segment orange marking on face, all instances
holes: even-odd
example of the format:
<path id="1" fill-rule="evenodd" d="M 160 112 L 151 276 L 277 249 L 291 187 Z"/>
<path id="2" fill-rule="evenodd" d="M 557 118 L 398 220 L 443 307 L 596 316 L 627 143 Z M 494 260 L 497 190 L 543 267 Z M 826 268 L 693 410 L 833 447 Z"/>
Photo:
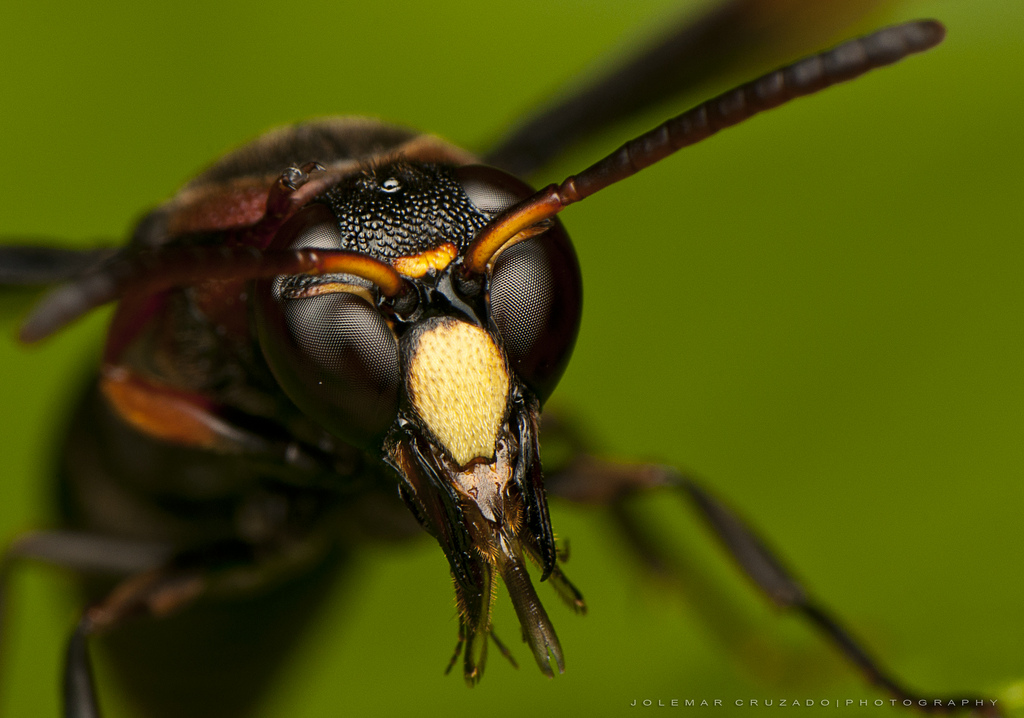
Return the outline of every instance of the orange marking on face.
<path id="1" fill-rule="evenodd" d="M 437 247 L 418 254 L 401 257 L 394 260 L 392 265 L 396 271 L 405 276 L 413 278 L 418 278 L 423 276 L 430 270 L 440 271 L 446 268 L 457 255 L 457 248 L 452 243 L 444 243 Z"/>
<path id="2" fill-rule="evenodd" d="M 311 284 L 297 289 L 287 295 L 289 299 L 298 299 L 336 293 L 345 293 L 354 294 L 361 297 L 367 301 L 371 306 L 375 305 L 375 301 L 372 295 L 365 287 L 341 282 L 324 282 L 317 284 Z"/>

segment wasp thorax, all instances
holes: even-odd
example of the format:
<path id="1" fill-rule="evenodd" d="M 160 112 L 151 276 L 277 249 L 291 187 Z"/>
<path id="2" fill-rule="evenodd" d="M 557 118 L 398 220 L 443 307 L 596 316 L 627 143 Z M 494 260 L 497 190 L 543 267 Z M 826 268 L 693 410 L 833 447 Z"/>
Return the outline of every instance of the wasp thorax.
<path id="1" fill-rule="evenodd" d="M 494 454 L 498 435 L 504 419 L 509 391 L 509 376 L 503 355 L 490 334 L 480 327 L 449 318 L 437 318 L 428 322 L 411 338 L 407 354 L 407 389 L 411 404 L 427 429 L 434 435 L 456 463 L 463 466 L 478 458 L 490 459 Z"/>

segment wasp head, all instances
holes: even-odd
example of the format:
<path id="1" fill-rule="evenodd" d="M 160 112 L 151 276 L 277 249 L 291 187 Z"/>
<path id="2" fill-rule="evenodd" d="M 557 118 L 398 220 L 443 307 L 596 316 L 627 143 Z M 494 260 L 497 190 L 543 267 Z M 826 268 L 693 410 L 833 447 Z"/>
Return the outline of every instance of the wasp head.
<path id="1" fill-rule="evenodd" d="M 276 248 L 350 249 L 388 263 L 407 281 L 401 296 L 385 298 L 370 281 L 346 274 L 280 276 L 258 287 L 257 322 L 264 355 L 285 393 L 302 411 L 339 437 L 375 453 L 398 473 L 400 494 L 423 527 L 439 542 L 450 563 L 460 615 L 460 649 L 468 682 L 479 680 L 492 632 L 490 615 L 497 578 L 505 584 L 539 667 L 549 675 L 564 665 L 557 637 L 525 569 L 528 559 L 540 568 L 542 581 L 551 577 L 578 610 L 583 601 L 559 571 L 540 464 L 538 431 L 540 410 L 566 367 L 578 331 L 582 299 L 579 267 L 570 241 L 557 220 L 525 233 L 494 253 L 483 272 L 468 272 L 462 258 L 474 239 L 493 217 L 534 192 L 527 185 L 495 169 L 478 166 L 457 167 L 399 159 L 355 172 L 298 212 L 277 234 Z"/>

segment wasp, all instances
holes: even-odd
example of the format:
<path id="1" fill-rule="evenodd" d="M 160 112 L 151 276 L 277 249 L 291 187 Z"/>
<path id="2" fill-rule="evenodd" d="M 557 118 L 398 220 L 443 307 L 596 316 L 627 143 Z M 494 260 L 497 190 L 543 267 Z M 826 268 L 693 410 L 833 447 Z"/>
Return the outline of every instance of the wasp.
<path id="1" fill-rule="evenodd" d="M 279 457 L 272 452 L 239 458 L 234 450 L 227 451 L 223 445 L 199 446 L 204 456 L 192 465 L 184 459 L 182 450 L 176 448 L 165 461 L 151 455 L 145 471 L 148 479 L 159 478 L 157 468 L 168 467 L 171 474 L 194 474 L 208 468 L 210 454 L 230 454 L 224 470 L 214 471 L 223 480 L 230 480 L 232 472 L 241 472 L 244 478 L 253 472 L 268 472 L 266 484 L 250 504 L 231 506 L 232 521 L 245 519 L 247 530 L 252 531 L 254 536 L 271 525 L 271 538 L 282 539 L 291 530 L 291 524 L 285 523 L 273 530 L 274 513 L 282 511 L 287 516 L 299 517 L 298 529 L 309 528 L 318 520 L 317 512 L 332 508 L 332 501 L 342 502 L 344 506 L 358 507 L 355 518 L 334 522 L 355 529 L 359 521 L 371 525 L 362 529 L 380 529 L 390 536 L 402 530 L 389 525 L 392 516 L 407 514 L 419 520 L 442 544 L 449 568 L 445 572 L 453 575 L 458 596 L 459 633 L 461 638 L 458 669 L 474 682 L 482 670 L 489 637 L 499 632 L 498 626 L 490 630 L 490 587 L 498 575 L 510 588 L 519 616 L 510 616 L 513 623 L 518 620 L 535 629 L 534 633 L 526 632 L 539 667 L 554 672 L 561 668 L 563 641 L 558 641 L 553 625 L 559 621 L 545 617 L 532 622 L 523 619 L 523 615 L 538 617 L 541 610 L 550 611 L 551 598 L 537 598 L 531 585 L 522 580 L 523 553 L 541 566 L 541 575 L 548 573 L 548 580 L 559 585 L 571 606 L 580 607 L 582 599 L 563 575 L 557 556 L 559 553 L 553 535 L 548 534 L 550 521 L 539 515 L 545 510 L 536 490 L 532 500 L 524 490 L 531 485 L 521 477 L 516 483 L 520 503 L 500 508 L 509 515 L 521 512 L 522 520 L 508 519 L 509 526 L 520 528 L 489 539 L 478 531 L 501 518 L 496 503 L 477 504 L 483 522 L 474 515 L 466 519 L 466 511 L 473 511 L 463 495 L 486 493 L 486 484 L 473 483 L 469 478 L 459 482 L 453 495 L 435 497 L 437 487 L 445 484 L 430 477 L 419 476 L 420 484 L 412 469 L 425 465 L 442 474 L 447 470 L 455 475 L 465 476 L 467 467 L 477 467 L 487 463 L 477 460 L 487 458 L 465 454 L 480 449 L 472 444 L 474 436 L 466 449 L 467 426 L 480 428 L 487 421 L 475 420 L 455 427 L 453 433 L 446 434 L 450 427 L 435 415 L 433 420 L 422 416 L 429 411 L 429 404 L 443 405 L 460 397 L 484 392 L 480 380 L 467 387 L 458 385 L 462 375 L 444 375 L 439 381 L 430 359 L 433 349 L 417 360 L 419 346 L 444 337 L 447 333 L 463 331 L 445 345 L 445 352 L 466 349 L 476 356 L 499 344 L 493 341 L 489 345 L 479 333 L 465 334 L 465 327 L 446 324 L 442 318 L 457 310 L 460 317 L 475 314 L 478 323 L 469 322 L 471 326 L 484 326 L 487 312 L 472 306 L 483 297 L 493 305 L 501 298 L 493 287 L 473 288 L 472 270 L 468 278 L 451 273 L 461 262 L 462 267 L 479 265 L 491 273 L 491 280 L 501 279 L 496 263 L 502 259 L 496 250 L 482 260 L 467 253 L 471 250 L 487 247 L 486 237 L 501 249 L 511 241 L 523 241 L 507 248 L 506 253 L 515 252 L 514 247 L 522 245 L 520 251 L 531 247 L 553 247 L 557 258 L 541 260 L 563 274 L 556 286 L 566 292 L 552 306 L 573 308 L 578 286 L 572 260 L 569 259 L 566 241 L 556 237 L 560 231 L 558 225 L 549 226 L 550 216 L 539 219 L 530 214 L 528 226 L 512 226 L 515 231 L 507 237 L 501 236 L 502 226 L 499 216 L 514 199 L 524 198 L 526 191 L 502 175 L 494 175 L 485 170 L 465 170 L 465 173 L 447 177 L 449 184 L 454 181 L 482 214 L 477 219 L 479 226 L 469 226 L 465 231 L 475 237 L 459 239 L 455 244 L 456 257 L 448 257 L 448 264 L 444 264 L 447 252 L 444 243 L 426 248 L 417 247 L 417 251 L 387 258 L 391 262 L 394 273 L 380 267 L 371 271 L 352 265 L 341 265 L 341 270 L 315 276 L 328 276 L 332 282 L 308 279 L 307 275 L 279 270 L 280 273 L 262 279 L 263 284 L 245 292 L 261 293 L 269 305 L 250 309 L 256 316 L 251 318 L 241 309 L 232 316 L 249 323 L 250 319 L 255 323 L 255 332 L 272 340 L 296 333 L 280 323 L 269 297 L 287 307 L 289 302 L 314 304 L 327 300 L 334 301 L 340 296 L 353 312 L 362 311 L 363 303 L 371 308 L 389 306 L 378 313 L 383 323 L 374 325 L 386 336 L 388 331 L 416 344 L 399 344 L 399 366 L 420 368 L 397 391 L 399 403 L 408 401 L 417 414 L 401 429 L 411 428 L 413 438 L 394 439 L 394 436 L 377 437 L 379 433 L 393 431 L 393 426 L 382 429 L 375 423 L 376 418 L 358 413 L 371 404 L 385 402 L 390 395 L 387 391 L 375 398 L 361 395 L 353 402 L 333 407 L 326 413 L 318 407 L 316 396 L 300 398 L 305 380 L 296 381 L 295 376 L 308 378 L 311 373 L 323 382 L 326 369 L 319 365 L 310 372 L 308 364 L 303 364 L 306 352 L 298 354 L 287 348 L 281 350 L 283 358 L 270 358 L 277 349 L 262 349 L 274 379 L 303 415 L 290 421 L 299 422 L 309 418 L 313 424 L 331 428 L 315 441 L 292 423 L 283 436 L 294 440 L 277 447 L 282 451 Z M 273 583 L 275 578 L 251 574 L 263 572 L 262 564 L 257 565 L 255 557 L 244 555 L 253 548 L 255 540 L 240 543 L 218 541 L 191 547 L 189 551 L 175 551 L 173 556 L 160 556 L 161 546 L 136 547 L 154 552 L 143 557 L 160 564 L 157 574 L 145 572 L 143 583 L 122 583 L 121 595 L 132 599 L 126 604 L 112 604 L 103 596 L 113 596 L 117 589 L 107 586 L 93 589 L 94 608 L 110 609 L 124 607 L 126 613 L 176 611 L 181 619 L 165 618 L 163 625 L 173 625 L 174 620 L 184 620 L 197 614 L 201 606 L 189 606 L 190 593 L 198 590 L 197 582 L 253 582 L 247 591 L 241 592 L 249 598 L 245 605 L 253 605 L 253 594 L 265 589 L 263 582 Z M 129 362 L 120 358 L 134 351 L 158 361 L 160 358 L 179 357 L 178 351 L 141 349 L 133 345 L 153 338 L 116 332 L 117 326 L 138 326 L 143 334 L 160 334 L 160 318 L 171 315 L 164 312 L 184 311 L 180 309 L 163 309 L 147 315 L 146 295 L 178 296 L 178 283 L 172 289 L 133 288 L 128 301 L 123 301 L 115 319 L 115 330 L 110 337 L 127 337 L 123 346 L 106 349 L 115 360 L 108 363 L 111 371 L 105 373 L 100 390 L 108 402 L 120 402 L 118 412 L 122 416 L 133 415 L 137 430 L 175 445 L 196 446 L 196 434 L 170 436 L 161 432 L 180 432 L 188 423 L 181 414 L 172 409 L 182 400 L 187 408 L 196 404 L 192 397 L 160 393 L 160 401 L 151 401 L 154 387 L 144 385 L 137 377 L 119 373 Z M 532 355 L 505 352 L 505 377 L 518 377 L 523 384 L 519 389 L 521 396 L 512 400 L 513 405 L 521 407 L 515 410 L 509 409 L 507 396 L 505 411 L 510 418 L 513 415 L 524 423 L 502 428 L 513 432 L 500 437 L 503 449 L 493 453 L 521 457 L 527 448 L 523 438 L 536 430 L 529 428 L 529 420 L 537 413 L 529 408 L 531 396 L 538 404 L 549 394 L 554 381 L 562 370 L 574 334 L 575 320 L 561 326 L 551 335 L 565 343 L 555 346 L 555 359 L 544 358 L 538 366 L 531 366 Z M 281 226 L 270 231 L 270 223 L 261 226 L 267 235 L 273 234 L 273 242 L 300 239 L 311 229 L 325 224 L 321 221 L 326 210 L 337 216 L 346 216 L 343 196 L 329 194 L 330 190 L 309 195 L 315 200 L 294 207 L 288 203 L 280 218 Z M 329 158 L 303 157 L 320 165 L 291 160 L 274 178 L 277 200 L 290 200 L 295 194 L 335 185 Z M 385 151 L 368 158 L 358 177 L 364 178 L 382 197 L 411 193 L 411 188 L 425 179 L 416 174 L 416 165 L 407 167 L 394 164 Z M 283 435 L 278 431 L 275 434 L 273 421 L 253 408 L 226 418 L 219 414 L 215 417 L 236 432 L 249 431 L 256 440 L 276 439 Z M 77 692 L 72 690 L 69 704 L 72 710 L 91 710 L 88 681 L 79 681 L 85 671 L 84 643 L 73 641 L 68 681 Z M 201 231 L 188 231 L 189 236 L 197 237 L 196 245 L 188 250 L 212 248 L 210 258 L 223 257 L 235 267 L 249 258 L 247 251 L 239 254 L 216 254 L 225 244 L 220 241 L 229 229 L 251 226 L 243 222 Z M 310 578 L 316 572 L 309 567 L 322 565 L 325 560 L 322 548 L 299 541 L 296 550 L 300 555 L 292 565 L 282 558 L 284 574 L 290 571 Z M 369 481 L 370 487 L 352 484 L 353 497 L 334 498 L 336 486 L 318 481 L 321 474 L 362 477 Z M 202 337 L 190 336 L 183 343 L 185 349 L 200 355 L 192 358 L 202 362 L 208 350 L 205 347 L 214 346 L 217 350 L 226 350 L 231 333 L 226 327 L 220 339 L 203 344 Z M 123 267 L 125 274 L 136 277 L 134 257 L 98 257 L 108 273 L 89 274 L 89 277 L 110 276 L 111 268 Z M 359 465 L 366 454 L 383 454 L 382 446 L 389 445 L 390 468 L 378 467 L 383 476 L 374 477 L 372 471 Z M 703 514 L 712 519 L 723 505 L 694 485 L 689 492 L 693 498 L 705 497 Z M 130 620 L 141 626 L 145 619 L 125 616 L 123 633 L 120 626 L 109 631 L 109 640 L 116 642 L 119 634 L 144 629 L 130 625 Z M 104 561 L 125 561 L 125 546 L 102 546 Z M 480 374 L 485 381 L 501 375 L 501 362 L 491 350 L 489 370 Z M 343 450 L 329 446 L 330 438 L 340 436 L 346 445 L 358 446 L 362 452 L 341 456 Z M 416 297 L 410 297 L 410 291 L 392 286 L 395 272 L 406 281 L 421 280 L 416 284 Z M 356 131 L 367 131 L 367 125 L 347 124 L 336 131 L 332 129 L 320 130 L 327 137 Z M 81 431 L 97 430 L 101 421 L 81 416 L 74 424 Z M 261 389 L 254 370 L 243 363 L 247 389 Z M 201 502 L 211 524 L 217 524 L 217 501 Z M 396 505 L 396 487 L 402 487 L 408 508 L 401 507 L 396 514 L 385 507 Z M 373 501 L 378 497 L 375 487 L 388 484 L 388 498 L 381 497 L 385 509 L 373 508 Z M 208 183 L 220 187 L 243 176 L 230 172 Z M 80 445 L 116 446 L 117 439 L 83 440 Z M 208 401 L 239 409 L 228 402 L 216 402 L 218 395 L 214 391 L 204 391 L 200 398 Z M 730 532 L 719 523 L 719 535 L 735 539 L 748 536 L 746 532 Z M 557 476 L 554 472 L 545 479 L 547 492 L 556 495 Z M 231 292 L 223 291 L 206 302 L 229 302 Z M 458 392 L 437 395 L 431 393 L 435 387 L 458 387 Z M 499 331 L 490 335 L 498 337 L 506 350 L 514 341 Z M 177 207 L 170 212 L 171 217 L 184 221 L 187 211 Z M 562 475 L 562 493 L 568 493 L 572 473 Z M 412 147 L 407 146 L 400 152 L 407 159 L 418 160 Z M 230 277 L 210 277 L 208 283 L 223 289 L 219 282 L 228 282 Z M 509 161 L 497 155 L 490 158 L 495 165 L 511 167 Z M 435 322 L 420 330 L 424 335 L 407 334 L 415 331 L 418 321 Z M 189 530 L 199 534 L 203 523 L 197 518 L 191 522 Z M 428 287 L 429 291 L 421 288 L 431 280 L 442 282 L 447 273 L 449 285 L 440 284 Z M 168 277 L 173 266 L 160 264 L 159 277 Z M 85 458 L 66 468 L 66 472 L 96 460 Z M 455 205 L 462 195 L 442 196 L 446 203 Z M 447 314 L 436 309 L 446 301 L 453 309 Z M 466 529 L 464 536 L 446 533 L 451 528 Z M 592 479 L 603 475 L 598 466 L 588 474 Z M 375 144 L 387 145 L 389 141 L 373 134 Z M 399 268 L 399 260 L 413 260 L 413 266 Z M 307 125 L 315 139 L 320 125 Z M 217 210 L 232 206 L 218 198 Z M 148 486 L 154 500 L 163 492 Z M 347 387 L 349 377 L 343 364 L 341 371 Z M 329 470 L 324 468 L 325 453 L 332 463 Z M 92 626 L 84 626 L 81 636 L 94 631 Z M 508 312 L 518 308 L 515 301 L 506 305 Z M 131 452 L 140 451 L 140 445 L 131 441 Z M 415 141 L 421 136 L 402 136 L 404 141 Z M 287 387 L 288 379 L 280 378 L 291 374 L 294 386 Z M 430 186 L 443 182 L 443 177 L 434 177 Z M 468 535 L 470 549 L 459 545 Z M 394 480 L 395 473 L 405 477 L 406 483 Z M 418 405 L 415 396 L 430 395 Z M 430 505 L 427 499 L 438 498 L 442 503 Z M 364 316 L 370 322 L 376 321 L 378 314 Z M 452 164 L 466 165 L 460 155 Z M 525 541 L 528 548 L 518 548 L 513 544 Z M 226 438 L 215 430 L 215 442 Z M 238 238 L 243 249 L 253 246 Z M 458 466 L 454 473 L 443 461 Z M 96 401 L 88 400 L 82 406 L 96 406 Z M 279 607 L 276 616 L 290 614 Z M 269 204 L 270 187 L 263 187 Z M 426 426 L 416 426 L 416 415 Z M 144 312 L 141 318 L 132 314 L 136 310 Z M 438 151 L 436 146 L 427 147 L 427 152 Z M 514 254 L 506 254 L 506 261 L 516 258 Z M 649 283 L 653 278 L 648 273 L 643 279 Z M 204 490 L 210 486 L 199 482 L 199 488 Z M 86 539 L 80 538 L 78 545 L 87 545 Z M 158 673 L 155 669 L 145 669 L 150 675 Z M 258 468 L 247 467 L 250 459 Z M 271 563 L 279 560 L 278 556 L 270 556 Z M 479 194 L 481 186 L 487 189 L 483 196 Z M 517 492 L 502 492 L 501 498 Z M 147 404 L 139 411 L 138 401 Z M 481 235 L 486 225 L 490 234 Z M 455 364 L 472 363 L 458 359 Z M 509 153 L 520 158 L 523 152 Z M 72 284 L 81 292 L 82 284 Z M 74 497 L 68 497 L 69 504 L 75 503 Z M 191 188 L 202 187 L 202 180 Z M 420 452 L 409 459 L 409 452 Z M 125 522 L 122 514 L 115 521 Z M 175 364 L 178 371 L 185 362 Z M 44 319 L 53 313 L 42 312 Z M 200 422 L 211 428 L 205 418 Z M 59 301 L 56 306 L 69 306 Z M 288 362 L 299 361 L 298 367 Z M 228 366 L 230 362 L 221 362 L 221 366 Z M 392 477 L 389 484 L 383 477 Z M 265 624 L 267 613 L 261 615 Z M 244 346 L 255 346 L 255 341 Z M 176 341 L 177 335 L 167 341 Z M 403 328 L 402 321 L 410 326 Z M 535 236 L 523 235 L 537 232 Z"/>

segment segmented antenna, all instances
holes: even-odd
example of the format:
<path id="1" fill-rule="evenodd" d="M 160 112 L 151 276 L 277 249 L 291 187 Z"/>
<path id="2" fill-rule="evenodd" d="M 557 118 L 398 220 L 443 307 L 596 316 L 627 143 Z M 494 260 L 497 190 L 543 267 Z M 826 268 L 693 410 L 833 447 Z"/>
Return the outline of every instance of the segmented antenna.
<path id="1" fill-rule="evenodd" d="M 624 144 L 617 150 L 581 172 L 565 179 L 562 183 L 549 185 L 498 216 L 479 234 L 467 250 L 463 266 L 467 273 L 483 273 L 497 251 L 530 227 L 552 217 L 566 207 L 632 175 L 685 147 L 701 141 L 724 129 L 797 98 L 813 94 L 833 85 L 851 80 L 871 70 L 895 63 L 909 55 L 925 51 L 940 43 L 946 34 L 943 25 L 935 20 L 920 20 L 882 29 L 870 35 L 849 41 L 822 53 L 805 58 L 724 93 L 663 123 L 652 130 Z"/>
<path id="2" fill-rule="evenodd" d="M 55 288 L 35 307 L 21 328 L 19 338 L 26 344 L 42 340 L 95 308 L 130 294 L 149 295 L 175 287 L 213 280 L 243 280 L 270 277 L 285 274 L 314 274 L 345 273 L 358 276 L 374 283 L 386 297 L 393 297 L 403 293 L 409 285 L 391 266 L 362 254 L 345 250 L 324 250 L 318 249 L 263 251 L 250 247 L 170 247 L 118 255 L 101 268 Z"/>

